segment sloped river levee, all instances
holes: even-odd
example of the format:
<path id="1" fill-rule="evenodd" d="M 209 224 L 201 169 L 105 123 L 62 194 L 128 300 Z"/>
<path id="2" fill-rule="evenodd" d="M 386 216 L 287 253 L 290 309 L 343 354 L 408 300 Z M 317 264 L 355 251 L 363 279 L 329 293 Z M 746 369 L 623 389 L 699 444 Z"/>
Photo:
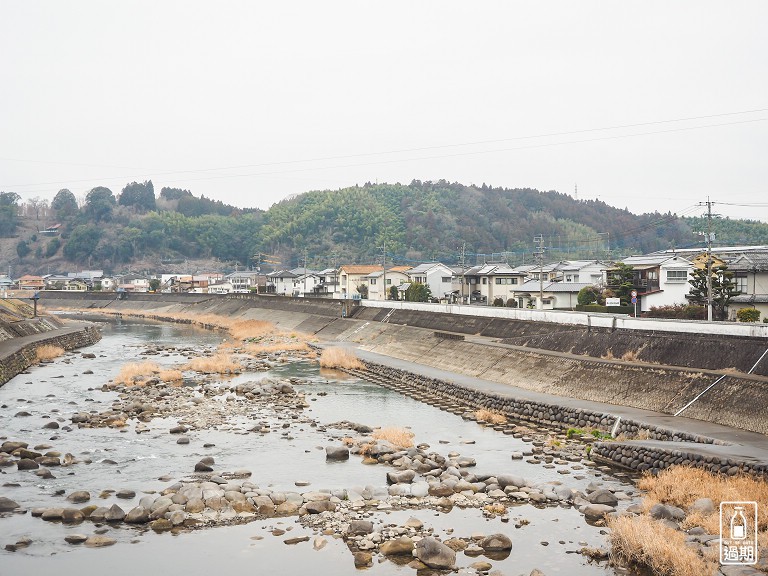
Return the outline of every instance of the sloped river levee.
<path id="1" fill-rule="evenodd" d="M 143 422 L 131 418 L 121 427 L 81 427 L 71 421 L 74 414 L 107 411 L 120 396 L 103 386 L 116 376 L 122 364 L 150 359 L 160 365 L 175 366 L 222 343 L 223 335 L 176 325 L 118 321 L 103 323 L 103 338 L 98 344 L 35 367 L 0 387 L 0 442 L 22 441 L 42 453 L 51 452 L 68 466 L 49 466 L 50 475 L 6 465 L 0 469 L 0 496 L 14 500 L 26 511 L 0 514 L 0 549 L 0 572 L 1 576 L 35 574 L 83 575 L 186 574 L 306 574 L 335 576 L 359 573 L 347 544 L 332 528 L 303 521 L 296 514 L 265 519 L 247 514 L 220 515 L 214 526 L 181 524 L 160 534 L 139 523 L 86 521 L 72 524 L 45 520 L 32 514 L 35 509 L 120 506 L 126 513 L 148 496 L 155 498 L 178 482 L 231 477 L 227 482 L 251 482 L 253 492 L 295 494 L 326 491 L 343 500 L 351 494 L 366 494 L 367 502 L 353 510 L 358 518 L 373 522 L 373 542 L 381 532 L 479 540 L 479 535 L 501 533 L 512 539 L 512 552 L 486 555 L 457 552 L 456 563 L 461 574 L 479 574 L 478 562 L 488 562 L 483 570 L 509 576 L 528 575 L 535 567 L 548 575 L 590 576 L 618 573 L 605 562 L 595 562 L 577 552 L 583 547 L 606 548 L 605 529 L 588 523 L 575 507 L 557 502 L 504 501 L 506 512 L 491 514 L 480 506 L 400 506 L 408 497 L 388 497 L 387 473 L 393 466 L 363 464 L 360 454 L 338 462 L 326 461 L 325 446 L 338 445 L 351 432 L 333 425 L 345 421 L 376 427 L 406 427 L 414 433 L 414 442 L 424 449 L 451 458 L 473 459 L 477 465 L 461 469 L 470 480 L 503 474 L 524 477 L 530 486 L 565 487 L 585 492 L 596 484 L 620 493 L 619 509 L 634 503 L 637 496 L 631 481 L 579 458 L 513 459 L 511 453 L 541 453 L 547 446 L 489 428 L 371 383 L 341 373 L 321 371 L 316 360 L 275 361 L 233 377 L 208 379 L 204 386 L 226 388 L 267 378 L 288 382 L 307 402 L 294 413 L 269 411 L 261 405 L 248 409 L 246 400 L 233 394 L 211 395 L 227 416 L 187 430 L 183 444 L 171 432 L 183 416 L 163 415 Z M 404 561 L 374 553 L 372 565 L 364 570 L 373 575 L 403 575 L 417 572 Z M 71 535 L 100 535 L 116 540 L 110 547 L 94 548 L 64 540 Z M 193 414 L 203 383 L 186 381 L 181 387 L 189 397 L 187 420 L 209 416 Z M 75 491 L 88 491 L 91 500 L 76 505 L 66 498 Z M 211 456 L 213 473 L 196 473 L 194 465 Z M 402 526 L 424 526 L 410 533 Z"/>

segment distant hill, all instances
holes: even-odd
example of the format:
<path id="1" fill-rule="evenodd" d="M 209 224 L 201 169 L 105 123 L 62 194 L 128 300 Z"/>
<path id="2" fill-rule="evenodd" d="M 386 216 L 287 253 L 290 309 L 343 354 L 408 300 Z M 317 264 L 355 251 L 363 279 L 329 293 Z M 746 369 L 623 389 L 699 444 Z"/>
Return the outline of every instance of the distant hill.
<path id="1" fill-rule="evenodd" d="M 547 259 L 578 258 L 612 258 L 670 248 L 702 245 L 698 232 L 707 226 L 701 219 L 656 212 L 637 215 L 596 200 L 578 201 L 566 194 L 533 190 L 470 186 L 455 183 L 415 181 L 409 184 L 369 184 L 336 190 L 306 192 L 276 204 L 268 210 L 243 210 L 178 189 L 163 189 L 156 199 L 150 182 L 130 184 L 117 196 L 104 187 L 93 188 L 82 207 L 72 206 L 68 195 L 60 193 L 42 222 L 27 215 L 12 237 L 0 240 L 0 266 L 14 265 L 16 271 L 41 272 L 88 267 L 116 271 L 128 269 L 167 269 L 169 262 L 189 270 L 196 262 L 208 269 L 241 266 L 294 267 L 306 261 L 309 267 L 321 268 L 345 262 L 379 262 L 386 244 L 387 261 L 406 264 L 438 259 L 456 265 L 463 246 L 466 262 L 503 257 L 513 264 L 531 262 L 535 236 L 542 235 Z M 714 227 L 718 244 L 768 244 L 768 224 L 743 220 L 717 220 Z M 62 223 L 61 237 L 50 237 L 36 232 L 55 221 Z M 27 248 L 17 250 L 21 241 Z"/>

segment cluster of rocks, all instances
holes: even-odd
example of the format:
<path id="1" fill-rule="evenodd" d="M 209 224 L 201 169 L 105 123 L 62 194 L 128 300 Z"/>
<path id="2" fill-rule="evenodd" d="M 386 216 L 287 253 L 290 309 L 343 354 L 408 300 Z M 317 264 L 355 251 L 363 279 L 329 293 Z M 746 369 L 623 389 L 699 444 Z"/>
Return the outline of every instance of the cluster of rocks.
<path id="1" fill-rule="evenodd" d="M 137 433 L 148 432 L 151 428 L 146 424 L 156 418 L 173 417 L 189 429 L 204 429 L 224 424 L 234 416 L 246 416 L 261 408 L 268 408 L 270 413 L 297 415 L 308 405 L 303 394 L 297 393 L 293 386 L 299 379 L 282 380 L 268 377 L 260 380 L 228 385 L 206 379 L 180 386 L 170 386 L 153 377 L 140 386 L 114 386 L 108 389 L 118 392 L 118 397 L 108 410 L 100 411 L 78 412 L 71 417 L 71 422 L 81 428 L 102 427 L 123 427 L 133 420 L 137 422 L 135 429 Z M 305 423 L 310 423 L 310 419 L 304 419 Z"/>
<path id="2" fill-rule="evenodd" d="M 55 478 L 49 468 L 62 467 L 68 467 L 81 461 L 69 453 L 63 454 L 59 451 L 51 450 L 52 446 L 45 444 L 37 445 L 31 450 L 28 443 L 21 441 L 4 441 L 0 447 L 0 468 L 15 467 L 21 471 L 33 471 L 39 477 L 45 479 Z"/>

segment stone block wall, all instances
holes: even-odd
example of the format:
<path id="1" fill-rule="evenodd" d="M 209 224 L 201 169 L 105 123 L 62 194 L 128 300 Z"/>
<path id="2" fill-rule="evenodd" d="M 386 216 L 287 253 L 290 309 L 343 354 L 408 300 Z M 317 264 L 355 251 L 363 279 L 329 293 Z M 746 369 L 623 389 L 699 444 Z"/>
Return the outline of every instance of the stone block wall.
<path id="1" fill-rule="evenodd" d="M 69 350 L 94 344 L 101 339 L 101 334 L 96 326 L 86 326 L 79 330 L 56 334 L 52 334 L 48 337 L 35 340 L 9 354 L 0 360 L 0 386 L 5 383 L 37 362 L 36 351 L 38 347 L 45 345 L 54 345 Z"/>

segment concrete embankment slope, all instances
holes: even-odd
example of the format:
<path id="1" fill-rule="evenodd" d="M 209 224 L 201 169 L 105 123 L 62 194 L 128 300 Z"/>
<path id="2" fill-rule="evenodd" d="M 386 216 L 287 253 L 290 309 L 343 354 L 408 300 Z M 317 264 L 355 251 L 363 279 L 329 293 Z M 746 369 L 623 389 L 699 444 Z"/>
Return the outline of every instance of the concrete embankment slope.
<path id="1" fill-rule="evenodd" d="M 609 331 L 564 324 L 440 314 L 406 310 L 359 308 L 342 319 L 341 302 L 264 296 L 161 295 L 131 294 L 125 299 L 117 299 L 115 294 L 44 294 L 47 307 L 67 306 L 96 311 L 100 308 L 162 317 L 180 313 L 202 318 L 207 314 L 270 321 L 283 328 L 315 335 L 325 342 L 346 342 L 386 357 L 538 393 L 636 408 L 671 415 L 685 408 L 683 416 L 768 434 L 768 420 L 765 416 L 768 405 L 768 356 L 759 361 L 768 344 L 765 338 L 695 336 L 689 332 L 657 334 L 623 330 Z M 756 363 L 754 374 L 745 374 Z"/>

